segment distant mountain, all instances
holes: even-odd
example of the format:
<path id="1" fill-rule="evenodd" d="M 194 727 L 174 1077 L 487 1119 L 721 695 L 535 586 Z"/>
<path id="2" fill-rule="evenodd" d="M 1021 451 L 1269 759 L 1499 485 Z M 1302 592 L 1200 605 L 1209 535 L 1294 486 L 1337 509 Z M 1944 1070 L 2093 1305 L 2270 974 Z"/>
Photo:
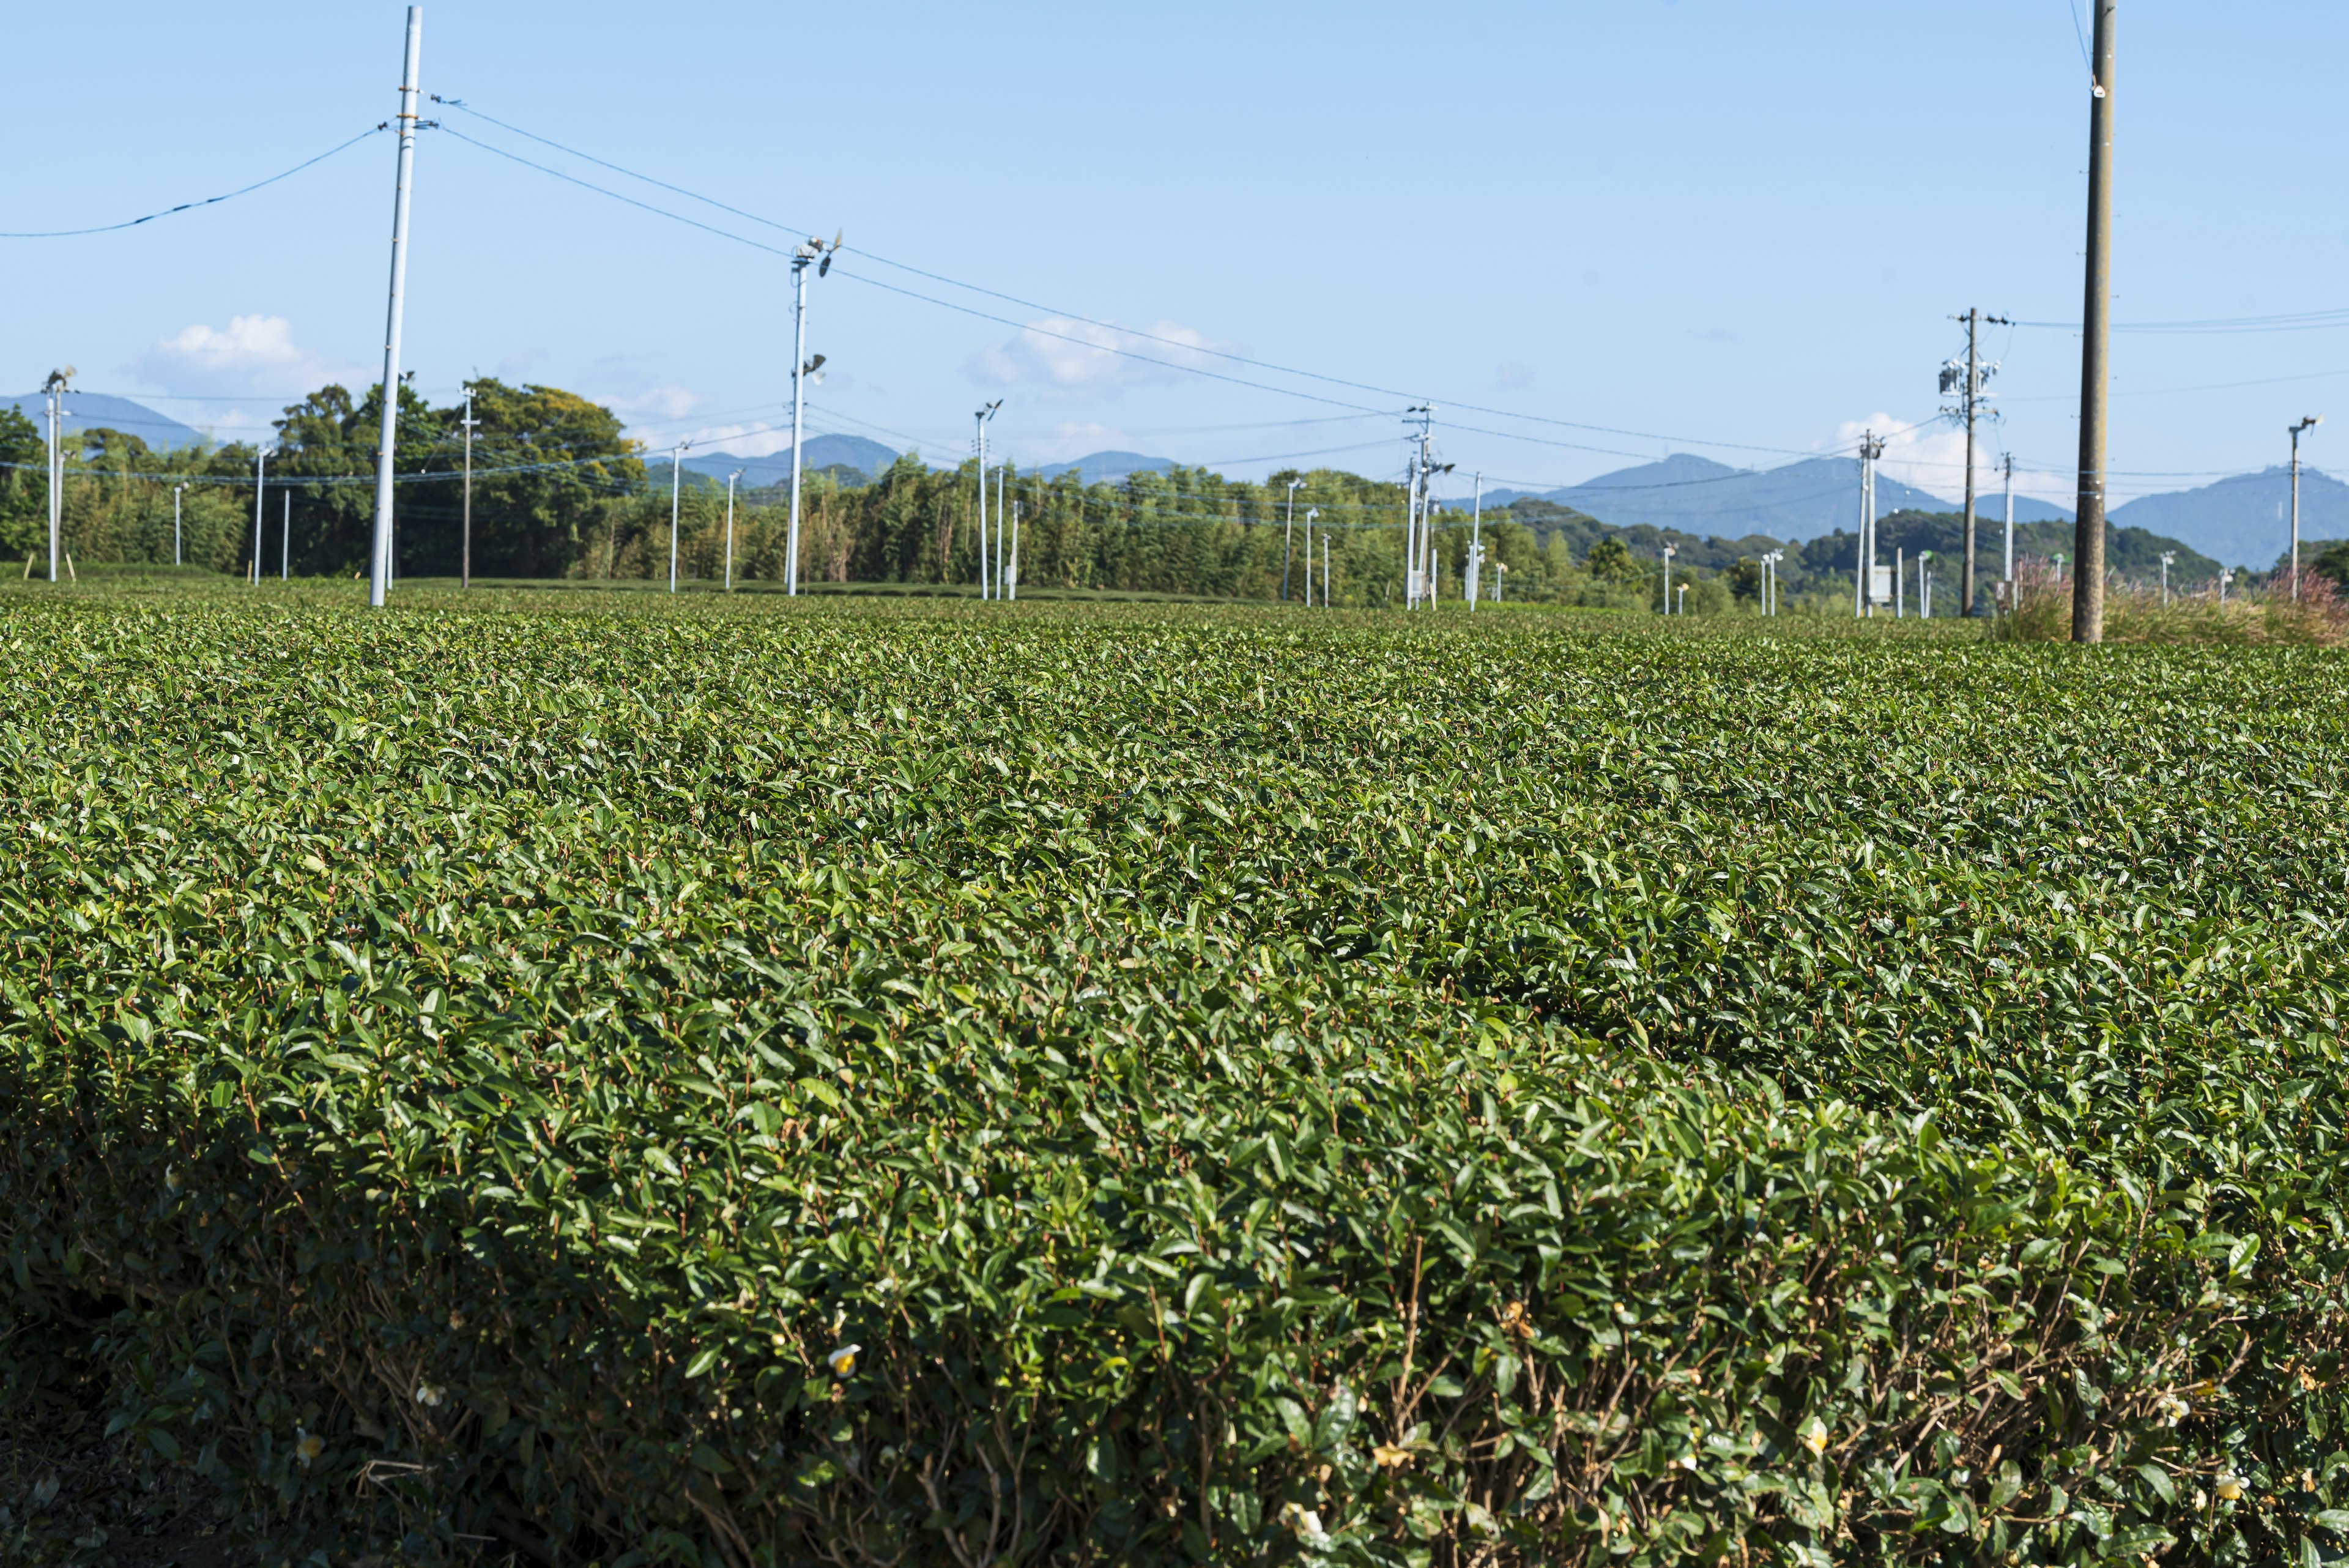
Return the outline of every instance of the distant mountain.
<path id="1" fill-rule="evenodd" d="M 1546 493 L 1537 498 L 1568 506 L 1620 527 L 1642 524 L 1725 538 L 1756 534 L 1795 543 L 1854 527 L 1858 513 L 1858 461 L 1855 458 L 1812 459 L 1765 470 L 1741 469 L 1690 454 L 1674 454 L 1658 462 L 1616 471 L 1580 484 Z M 1879 514 L 1906 510 L 1937 513 L 1953 510 L 1952 502 L 1878 473 L 1876 489 Z M 2069 520 L 2068 511 L 2018 495 L 2014 513 L 2018 523 Z M 2003 493 L 1987 487 L 1978 493 L 1977 517 L 1993 521 L 2003 518 Z"/>
<path id="2" fill-rule="evenodd" d="M 1164 472 L 1177 466 L 1173 460 L 1146 456 L 1133 452 L 1111 451 L 1093 453 L 1071 462 L 1040 466 L 1033 472 L 1041 478 L 1051 479 L 1073 471 L 1079 473 L 1081 483 L 1086 484 L 1122 480 L 1135 472 Z"/>
<path id="3" fill-rule="evenodd" d="M 65 417 L 61 421 L 64 433 L 70 435 L 93 428 L 109 428 L 140 437 L 153 448 L 210 444 L 201 432 L 128 399 L 104 393 L 68 392 L 64 399 Z M 15 406 L 47 435 L 47 399 L 36 391 L 12 399 L 0 396 L 0 406 Z"/>
<path id="4" fill-rule="evenodd" d="M 806 438 L 803 474 L 835 467 L 847 467 L 868 479 L 895 462 L 899 453 L 876 441 L 853 435 L 825 434 Z M 709 476 L 722 483 L 729 473 L 742 470 L 741 487 L 748 489 L 790 484 L 791 452 L 787 446 L 778 452 L 752 458 L 720 451 L 688 453 L 683 463 L 686 471 Z M 655 457 L 649 464 L 653 472 L 663 466 Z"/>
<path id="5" fill-rule="evenodd" d="M 2228 565 L 2269 570 L 2289 551 L 2290 469 L 2278 465 L 2258 473 L 2231 476 L 2199 489 L 2139 497 L 2112 510 L 2109 521 L 2174 536 Z M 2302 473 L 2302 529 L 2304 565 L 2311 556 L 2306 541 L 2349 537 L 2349 484 L 2304 465 Z"/>

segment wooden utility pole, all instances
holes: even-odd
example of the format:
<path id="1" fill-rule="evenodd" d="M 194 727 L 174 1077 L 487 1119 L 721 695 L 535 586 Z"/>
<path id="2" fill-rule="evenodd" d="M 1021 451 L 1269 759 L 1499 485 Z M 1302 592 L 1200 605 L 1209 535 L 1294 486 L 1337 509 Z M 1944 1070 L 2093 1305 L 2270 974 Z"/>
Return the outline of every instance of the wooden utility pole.
<path id="1" fill-rule="evenodd" d="M 2111 171 L 2115 81 L 2115 0 L 2095 0 L 2095 18 L 2083 342 L 2079 463 L 2076 505 L 2073 621 L 2073 641 L 2096 644 L 2103 639 L 2106 578 L 2106 425 L 2112 197 Z"/>

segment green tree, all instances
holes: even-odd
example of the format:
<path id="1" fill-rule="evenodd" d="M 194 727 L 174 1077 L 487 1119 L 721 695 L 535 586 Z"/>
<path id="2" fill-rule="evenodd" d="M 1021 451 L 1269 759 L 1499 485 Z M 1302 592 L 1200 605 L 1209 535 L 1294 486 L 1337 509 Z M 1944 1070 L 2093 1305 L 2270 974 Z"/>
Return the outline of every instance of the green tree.
<path id="1" fill-rule="evenodd" d="M 0 462 L 8 466 L 0 467 L 0 547 L 17 556 L 36 548 L 46 536 L 46 446 L 38 428 L 15 406 L 0 406 Z"/>

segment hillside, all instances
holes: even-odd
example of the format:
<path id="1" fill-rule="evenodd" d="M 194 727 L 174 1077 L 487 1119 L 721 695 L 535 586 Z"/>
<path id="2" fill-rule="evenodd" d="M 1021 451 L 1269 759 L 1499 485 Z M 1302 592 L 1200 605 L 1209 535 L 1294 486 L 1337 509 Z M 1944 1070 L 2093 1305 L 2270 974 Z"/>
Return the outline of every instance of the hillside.
<path id="1" fill-rule="evenodd" d="M 2290 469 L 2280 464 L 2258 473 L 2230 476 L 2198 489 L 2141 497 L 2113 510 L 2110 520 L 2176 536 L 2202 552 L 2230 564 L 2266 571 L 2275 566 L 2289 550 Z M 2349 537 L 2349 484 L 2303 464 L 2302 475 L 2302 533 L 2303 541 Z M 2303 549 L 2304 564 L 2313 554 Z"/>
<path id="2" fill-rule="evenodd" d="M 1776 540 L 1804 541 L 1853 527 L 1858 510 L 1858 462 L 1853 458 L 1815 458 L 1765 470 L 1741 469 L 1684 452 L 1542 494 L 1538 499 L 1566 505 L 1621 527 L 1642 524 L 1712 536 L 1766 535 Z M 1879 472 L 1876 483 L 1879 515 L 1902 511 L 1936 513 L 1953 510 L 1950 499 L 1906 484 Z M 2017 522 L 2069 520 L 2070 513 L 2046 503 L 2018 495 L 2015 504 Z M 1977 515 L 1985 518 L 2002 516 L 2002 496 L 1991 487 L 1991 471 L 1984 466 Z"/>
<path id="3" fill-rule="evenodd" d="M 211 444 L 202 432 L 126 398 L 100 393 L 75 391 L 66 395 L 63 431 L 69 435 L 98 428 L 114 429 L 141 438 L 151 449 Z M 12 398 L 0 397 L 0 406 L 14 406 L 46 434 L 46 397 L 37 391 Z"/>

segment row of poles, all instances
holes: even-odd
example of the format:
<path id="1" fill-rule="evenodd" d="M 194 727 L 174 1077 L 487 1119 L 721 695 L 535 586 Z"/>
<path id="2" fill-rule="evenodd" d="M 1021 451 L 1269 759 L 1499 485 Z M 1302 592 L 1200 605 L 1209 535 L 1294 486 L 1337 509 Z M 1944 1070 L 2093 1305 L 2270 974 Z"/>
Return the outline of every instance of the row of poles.
<path id="1" fill-rule="evenodd" d="M 399 110 L 396 120 L 399 134 L 383 381 L 385 393 L 378 455 L 378 466 L 369 578 L 369 605 L 382 607 L 393 574 L 393 490 L 406 266 L 419 87 L 421 5 L 408 7 Z M 811 379 L 821 379 L 822 355 L 811 359 L 806 353 L 807 273 L 812 264 L 819 277 L 827 273 L 843 238 L 837 234 L 830 243 L 812 238 L 796 248 L 792 259 L 794 314 L 791 490 L 786 592 L 797 595 L 802 482 L 801 455 L 805 389 Z M 460 584 L 470 587 L 471 458 L 473 435 L 472 388 L 466 388 L 464 539 L 461 552 Z M 677 589 L 677 529 L 682 460 L 689 442 L 673 449 L 670 590 Z M 729 477 L 726 585 L 731 586 L 733 496 L 740 470 Z"/>

